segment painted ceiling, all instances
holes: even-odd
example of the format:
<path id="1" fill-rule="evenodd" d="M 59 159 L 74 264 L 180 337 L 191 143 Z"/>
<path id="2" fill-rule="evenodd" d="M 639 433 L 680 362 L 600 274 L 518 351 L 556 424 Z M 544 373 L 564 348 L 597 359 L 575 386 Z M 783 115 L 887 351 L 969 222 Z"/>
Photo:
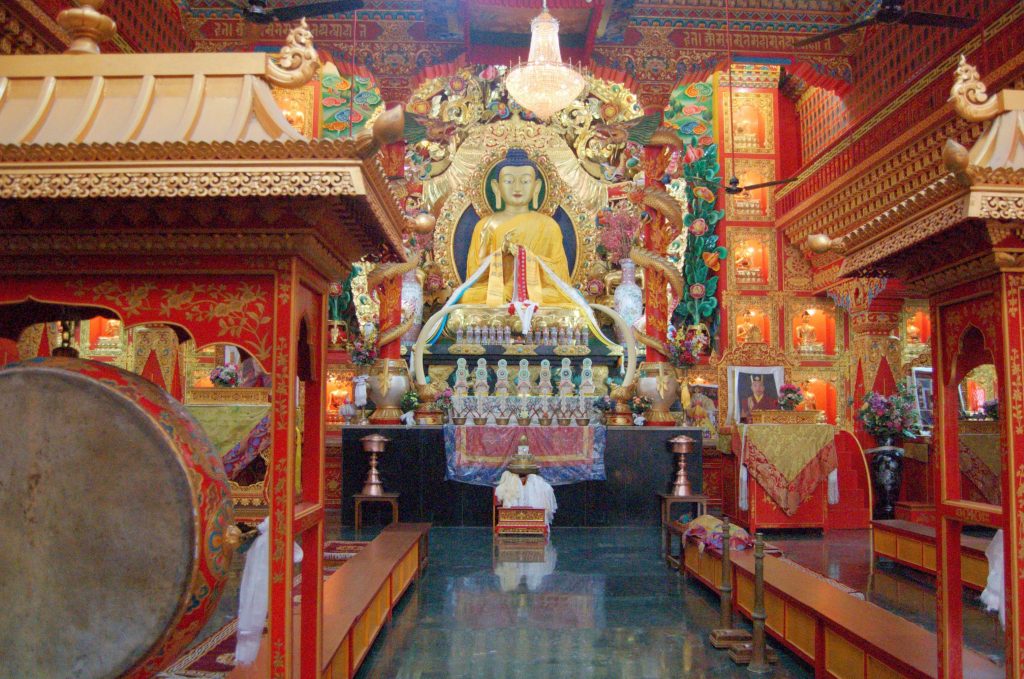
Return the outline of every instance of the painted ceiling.
<path id="1" fill-rule="evenodd" d="M 833 88 L 851 80 L 850 58 L 857 38 L 831 40 L 801 48 L 792 45 L 801 38 L 848 23 L 873 10 L 877 0 L 594 0 L 549 0 L 550 11 L 560 20 L 563 58 L 622 73 L 647 107 L 663 106 L 677 83 L 700 79 L 730 58 L 800 66 L 804 74 L 818 74 Z M 527 56 L 530 20 L 540 10 L 541 0 L 366 0 L 363 10 L 308 20 L 317 46 L 339 63 L 354 63 L 368 69 L 376 78 L 387 103 L 404 102 L 426 68 L 449 63 L 508 63 Z M 119 22 L 119 48 L 136 51 L 204 51 L 277 50 L 290 27 L 282 24 L 260 25 L 246 22 L 227 0 L 109 0 L 103 10 Z M 70 0 L 10 0 L 52 19 Z M 307 4 L 301 0 L 269 0 L 271 6 Z"/>

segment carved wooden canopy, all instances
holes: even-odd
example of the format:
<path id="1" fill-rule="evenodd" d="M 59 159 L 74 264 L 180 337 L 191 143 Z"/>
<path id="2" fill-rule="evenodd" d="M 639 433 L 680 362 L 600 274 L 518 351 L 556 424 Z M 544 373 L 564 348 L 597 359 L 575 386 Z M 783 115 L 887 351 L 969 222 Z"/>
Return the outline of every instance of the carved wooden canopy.
<path id="1" fill-rule="evenodd" d="M 195 250 L 204 254 L 291 250 L 329 278 L 339 278 L 350 263 L 368 255 L 402 258 L 402 215 L 375 153 L 385 139 L 368 134 L 353 140 L 331 141 L 304 138 L 285 118 L 270 87 L 296 87 L 308 81 L 318 65 L 308 29 L 302 23 L 292 31 L 279 57 L 261 53 L 128 55 L 88 53 L 0 57 L 0 212 L 4 225 L 0 238 L 0 258 L 9 261 L 35 256 L 130 254 L 134 251 L 181 256 Z"/>

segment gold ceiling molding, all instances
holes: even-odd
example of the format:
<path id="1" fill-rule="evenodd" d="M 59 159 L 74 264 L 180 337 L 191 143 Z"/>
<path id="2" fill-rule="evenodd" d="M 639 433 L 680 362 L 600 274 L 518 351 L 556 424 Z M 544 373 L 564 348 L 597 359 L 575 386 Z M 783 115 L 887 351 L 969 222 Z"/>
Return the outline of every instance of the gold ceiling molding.
<path id="1" fill-rule="evenodd" d="M 220 171 L 194 169 L 183 172 L 107 172 L 84 169 L 79 172 L 37 173 L 4 173 L 0 167 L 0 198 L 127 198 L 144 196 L 155 197 L 202 197 L 307 196 L 360 196 L 352 171 L 348 170 L 323 172 L 313 171 L 272 171 L 264 168 L 254 171 L 235 169 Z"/>
<path id="2" fill-rule="evenodd" d="M 0 144 L 0 163 L 70 163 L 172 161 L 192 160 L 201 161 L 266 160 L 326 160 L 339 161 L 368 159 L 358 140 L 299 139 L 286 141 L 193 142 L 179 141 L 132 143 L 14 144 Z"/>

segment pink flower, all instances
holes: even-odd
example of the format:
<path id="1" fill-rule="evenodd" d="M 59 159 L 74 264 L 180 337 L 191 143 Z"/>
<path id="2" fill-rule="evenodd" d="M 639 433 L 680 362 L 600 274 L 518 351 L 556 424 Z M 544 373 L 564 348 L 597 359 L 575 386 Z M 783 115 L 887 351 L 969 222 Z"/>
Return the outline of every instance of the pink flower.
<path id="1" fill-rule="evenodd" d="M 704 235 L 708 229 L 708 225 L 704 218 L 699 218 L 694 220 L 693 221 L 689 228 L 691 234 L 698 236 Z"/>
<path id="2" fill-rule="evenodd" d="M 708 135 L 703 135 L 698 140 L 698 144 L 701 146 L 706 146 L 710 145 L 713 141 L 712 137 Z"/>
<path id="3" fill-rule="evenodd" d="M 684 163 L 691 163 L 702 158 L 704 153 L 703 149 L 696 147 L 688 147 L 683 159 Z"/>
<path id="4" fill-rule="evenodd" d="M 431 292 L 435 292 L 442 289 L 444 286 L 444 277 L 439 273 L 429 273 L 425 280 L 425 289 Z"/>
<path id="5" fill-rule="evenodd" d="M 597 296 L 603 294 L 605 291 L 605 286 L 602 280 L 593 277 L 586 282 L 585 289 L 587 293 L 593 296 Z"/>
<path id="6" fill-rule="evenodd" d="M 689 292 L 690 296 L 694 299 L 702 299 L 705 295 L 706 289 L 704 285 L 700 283 L 695 283 L 690 285 Z"/>
<path id="7" fill-rule="evenodd" d="M 683 115 L 694 115 L 701 112 L 705 110 L 705 107 L 693 104 L 685 106 L 682 110 Z"/>
<path id="8" fill-rule="evenodd" d="M 331 282 L 329 286 L 329 294 L 332 296 L 338 296 L 342 294 L 342 287 L 341 283 L 337 282 Z"/>

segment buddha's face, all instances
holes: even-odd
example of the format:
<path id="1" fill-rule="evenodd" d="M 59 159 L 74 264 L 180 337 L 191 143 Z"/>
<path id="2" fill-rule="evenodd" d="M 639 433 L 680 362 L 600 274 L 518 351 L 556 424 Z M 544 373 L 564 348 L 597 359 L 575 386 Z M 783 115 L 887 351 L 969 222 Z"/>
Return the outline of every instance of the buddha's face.
<path id="1" fill-rule="evenodd" d="M 505 167 L 500 170 L 497 180 L 492 187 L 496 193 L 500 193 L 503 202 L 506 206 L 517 207 L 525 207 L 535 203 L 541 187 L 534 168 L 530 166 L 520 166 L 518 167 Z"/>

